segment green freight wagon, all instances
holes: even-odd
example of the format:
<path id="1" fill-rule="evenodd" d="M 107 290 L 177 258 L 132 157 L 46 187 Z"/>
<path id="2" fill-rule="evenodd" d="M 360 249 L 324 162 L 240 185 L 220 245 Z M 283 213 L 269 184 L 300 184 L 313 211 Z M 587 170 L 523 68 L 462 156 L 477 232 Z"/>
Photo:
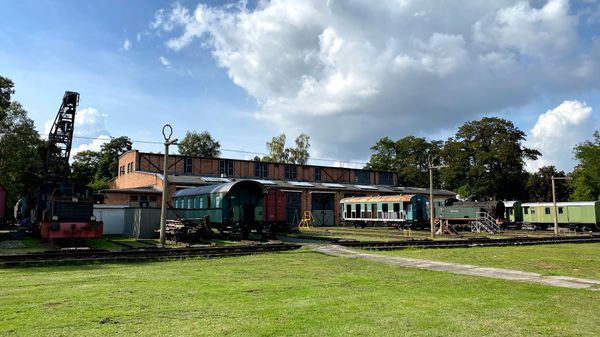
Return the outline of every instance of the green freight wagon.
<path id="1" fill-rule="evenodd" d="M 240 180 L 222 184 L 183 189 L 175 192 L 172 197 L 177 213 L 184 219 L 193 221 L 200 220 L 206 220 L 210 227 L 218 229 L 222 233 L 226 234 L 235 231 L 240 231 L 245 238 L 252 229 L 261 232 L 264 221 L 264 202 L 267 190 L 261 183 L 251 180 Z"/>
<path id="2" fill-rule="evenodd" d="M 557 202 L 557 217 L 559 226 L 585 231 L 592 230 L 598 230 L 600 222 L 600 201 L 584 201 L 582 202 Z M 554 210 L 553 203 L 548 202 L 542 203 L 524 203 L 521 205 L 523 209 L 523 225 L 539 229 L 546 229 L 554 225 Z"/>

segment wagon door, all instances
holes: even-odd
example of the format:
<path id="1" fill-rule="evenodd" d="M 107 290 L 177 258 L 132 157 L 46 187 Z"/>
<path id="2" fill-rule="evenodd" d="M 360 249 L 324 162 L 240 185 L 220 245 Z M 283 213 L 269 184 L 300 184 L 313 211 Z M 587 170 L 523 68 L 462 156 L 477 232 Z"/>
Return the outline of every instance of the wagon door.
<path id="1" fill-rule="evenodd" d="M 335 194 L 331 193 L 312 193 L 312 214 L 314 219 L 313 226 L 334 226 L 334 198 Z"/>

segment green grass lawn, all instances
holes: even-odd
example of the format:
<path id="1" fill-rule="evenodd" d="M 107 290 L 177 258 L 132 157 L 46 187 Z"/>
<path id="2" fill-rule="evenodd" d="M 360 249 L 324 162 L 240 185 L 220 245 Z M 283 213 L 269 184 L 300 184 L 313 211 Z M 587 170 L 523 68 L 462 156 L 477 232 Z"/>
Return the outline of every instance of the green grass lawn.
<path id="1" fill-rule="evenodd" d="M 411 249 L 387 251 L 369 251 L 381 254 L 459 263 L 490 267 L 496 267 L 535 272 L 545 275 L 555 275 L 579 277 L 600 280 L 600 243 L 588 243 L 584 244 L 566 244 L 498 247 L 483 247 L 440 249 Z"/>
<path id="2" fill-rule="evenodd" d="M 596 322 L 600 292 L 559 288 L 525 283 L 489 279 L 404 268 L 368 261 L 325 256 L 305 251 L 216 259 L 194 259 L 146 263 L 69 265 L 62 266 L 0 269 L 2 292 L 0 299 L 0 336 L 101 336 L 112 335 L 141 336 L 477 336 L 600 336 L 600 327 Z"/>

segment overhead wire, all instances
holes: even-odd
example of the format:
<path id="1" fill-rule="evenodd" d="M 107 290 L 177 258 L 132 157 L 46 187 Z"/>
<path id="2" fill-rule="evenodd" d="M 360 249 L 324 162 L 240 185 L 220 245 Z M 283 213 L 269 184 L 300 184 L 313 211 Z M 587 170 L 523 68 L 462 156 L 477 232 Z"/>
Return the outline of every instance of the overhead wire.
<path id="1" fill-rule="evenodd" d="M 360 165 L 364 165 L 369 164 L 366 162 L 354 161 L 337 159 L 321 158 L 316 158 L 310 157 L 309 160 L 326 162 L 355 164 Z M 245 154 L 256 155 L 264 156 L 269 154 L 263 152 L 245 151 L 247 150 L 232 149 L 220 148 L 220 151 L 225 152 L 229 152 Z M 109 141 L 117 137 L 107 137 L 109 138 L 100 137 L 74 136 L 73 138 L 81 139 L 100 140 L 104 140 Z M 156 141 L 136 140 L 130 139 L 131 142 L 136 143 L 148 144 L 159 145 L 163 145 L 165 142 Z"/>

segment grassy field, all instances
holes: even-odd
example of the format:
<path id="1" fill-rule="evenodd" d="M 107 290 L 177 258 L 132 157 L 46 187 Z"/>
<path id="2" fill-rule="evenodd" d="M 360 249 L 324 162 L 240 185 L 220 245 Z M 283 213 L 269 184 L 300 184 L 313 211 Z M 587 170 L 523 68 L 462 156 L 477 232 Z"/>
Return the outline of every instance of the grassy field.
<path id="1" fill-rule="evenodd" d="M 0 336 L 104 336 L 109 335 L 144 336 L 453 336 L 600 336 L 600 327 L 596 322 L 600 292 L 568 289 L 402 268 L 369 261 L 331 257 L 305 251 L 229 258 L 181 260 L 147 263 L 71 265 L 64 266 L 0 269 L 2 292 L 0 299 Z"/>
<path id="2" fill-rule="evenodd" d="M 447 249 L 411 249 L 388 251 L 376 251 L 380 254 L 468 264 L 491 267 L 498 267 L 535 272 L 545 275 L 556 275 L 588 278 L 600 280 L 600 243 L 589 243 L 587 244 L 565 244 L 530 246 L 488 247 L 457 248 Z"/>

